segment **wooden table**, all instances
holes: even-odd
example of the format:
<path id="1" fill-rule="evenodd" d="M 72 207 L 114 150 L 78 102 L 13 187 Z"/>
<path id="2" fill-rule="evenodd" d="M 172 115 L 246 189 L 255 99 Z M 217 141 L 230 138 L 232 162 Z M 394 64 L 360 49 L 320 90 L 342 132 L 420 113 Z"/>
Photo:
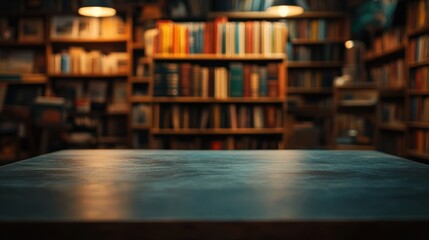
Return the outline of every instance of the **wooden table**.
<path id="1" fill-rule="evenodd" d="M 192 239 L 266 239 L 270 238 L 289 239 L 428 239 L 429 215 L 429 165 L 416 162 L 373 151 L 225 151 L 68 150 L 45 155 L 0 167 L 0 239 L 11 239 L 19 237 L 45 237 L 49 239 L 83 239 L 87 238 L 120 239 L 135 237 L 142 239 L 161 239 L 166 237 Z"/>

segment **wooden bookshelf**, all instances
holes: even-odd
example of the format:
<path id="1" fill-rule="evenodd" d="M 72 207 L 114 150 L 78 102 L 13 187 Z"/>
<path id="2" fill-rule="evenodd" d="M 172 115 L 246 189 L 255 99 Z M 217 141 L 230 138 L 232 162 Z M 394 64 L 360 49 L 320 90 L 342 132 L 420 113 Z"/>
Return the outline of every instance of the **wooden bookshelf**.
<path id="1" fill-rule="evenodd" d="M 407 92 L 407 106 L 408 134 L 407 139 L 409 143 L 407 146 L 408 157 L 421 160 L 428 160 L 428 154 L 423 152 L 428 150 L 426 146 L 428 143 L 425 137 L 429 128 L 429 122 L 423 122 L 413 120 L 415 119 L 423 119 L 422 116 L 426 114 L 428 110 L 426 104 L 422 101 L 429 96 L 429 90 L 425 89 L 413 89 L 410 87 L 414 86 L 418 87 L 418 76 L 425 68 L 429 67 L 429 60 L 426 56 L 418 57 L 413 55 L 417 52 L 427 52 L 427 40 L 425 44 L 424 36 L 429 34 L 429 29 L 428 12 L 418 7 L 423 2 L 419 0 L 412 0 L 407 2 L 407 36 L 408 42 L 406 51 L 407 53 L 407 61 L 409 81 L 408 86 L 410 86 Z M 422 106 L 417 107 L 418 103 L 415 101 L 421 101 Z M 425 77 L 421 77 L 420 80 L 425 81 Z M 420 44 L 416 43 L 421 40 Z"/>
<path id="2" fill-rule="evenodd" d="M 337 150 L 375 150 L 375 146 L 371 145 L 360 145 L 356 144 L 356 145 L 343 144 L 339 144 L 334 148 Z"/>

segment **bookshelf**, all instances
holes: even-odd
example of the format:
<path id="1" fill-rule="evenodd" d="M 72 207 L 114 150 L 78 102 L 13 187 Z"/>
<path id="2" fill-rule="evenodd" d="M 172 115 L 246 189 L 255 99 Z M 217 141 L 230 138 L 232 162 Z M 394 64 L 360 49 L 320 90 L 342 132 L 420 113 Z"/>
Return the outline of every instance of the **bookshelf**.
<path id="1" fill-rule="evenodd" d="M 406 56 L 408 64 L 409 86 L 407 93 L 408 129 L 408 153 L 410 157 L 421 160 L 429 160 L 428 154 L 429 152 L 429 113 L 428 111 L 429 107 L 428 80 L 429 60 L 429 15 L 426 10 L 429 6 L 429 1 L 425 0 L 415 0 L 408 2 L 407 23 L 407 45 Z"/>
<path id="2" fill-rule="evenodd" d="M 407 156 L 407 151 L 406 106 L 405 107 L 407 79 L 406 68 L 406 60 L 405 55 L 407 42 L 404 23 L 392 27 L 375 36 L 373 40 L 372 45 L 366 52 L 365 61 L 366 66 L 369 75 L 370 81 L 377 83 L 379 98 L 376 111 L 377 125 L 376 133 L 377 150 L 404 157 Z"/>
<path id="3" fill-rule="evenodd" d="M 66 147 L 75 148 L 129 148 L 128 130 L 129 108 L 127 85 L 130 69 L 129 37 L 131 29 L 127 13 L 120 13 L 116 16 L 107 18 L 93 18 L 77 16 L 72 14 L 55 14 L 49 15 L 49 35 L 46 45 L 47 67 L 50 91 L 55 95 L 65 98 L 66 119 L 64 124 L 66 135 L 65 139 Z"/>
<path id="4" fill-rule="evenodd" d="M 287 64 L 288 74 L 288 88 L 287 92 L 288 100 L 287 108 L 288 120 L 292 127 L 288 128 L 289 140 L 289 148 L 314 148 L 325 149 L 333 147 L 334 120 L 333 116 L 335 108 L 333 84 L 335 77 L 341 75 L 341 71 L 344 66 L 343 51 L 344 42 L 349 38 L 348 16 L 343 11 L 341 4 L 334 6 L 328 6 L 332 3 L 310 2 L 310 8 L 324 11 L 309 11 L 301 15 L 294 17 L 285 20 L 289 30 L 288 60 Z M 309 139 L 315 139 L 315 141 L 306 141 Z"/>

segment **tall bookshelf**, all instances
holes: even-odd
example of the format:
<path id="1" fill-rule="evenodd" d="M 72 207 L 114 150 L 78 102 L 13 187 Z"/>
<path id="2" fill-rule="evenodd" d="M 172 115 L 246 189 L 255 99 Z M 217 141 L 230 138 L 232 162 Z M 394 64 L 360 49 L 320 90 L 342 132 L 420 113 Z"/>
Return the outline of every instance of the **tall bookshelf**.
<path id="1" fill-rule="evenodd" d="M 2 105 L 0 112 L 0 164 L 32 156 L 37 146 L 34 138 L 35 134 L 31 114 L 31 103 L 33 99 L 39 96 L 44 95 L 47 83 L 45 50 L 46 30 L 47 19 L 45 15 L 34 13 L 29 13 L 16 7 L 21 13 L 11 11 L 3 14 L 0 18 L 0 56 L 1 60 L 0 75 L 0 105 Z M 15 9 L 12 5 L 10 9 Z"/>
<path id="2" fill-rule="evenodd" d="M 377 106 L 376 119 L 377 117 L 376 134 L 377 149 L 389 153 L 405 157 L 408 154 L 406 149 L 407 143 L 406 106 L 405 107 L 407 82 L 406 65 L 405 53 L 406 45 L 406 40 L 405 25 L 395 26 L 385 31 L 374 38 L 372 45 L 366 53 L 365 60 L 366 66 L 370 80 L 377 84 L 379 98 Z"/>
<path id="3" fill-rule="evenodd" d="M 340 4 L 334 6 L 327 2 L 310 1 L 310 8 L 304 14 L 294 17 L 290 17 L 285 20 L 288 26 L 290 43 L 288 47 L 288 88 L 287 92 L 288 100 L 288 123 L 292 126 L 289 130 L 289 137 L 288 148 L 317 148 L 328 149 L 333 147 L 333 126 L 334 100 L 334 92 L 333 85 L 335 77 L 341 75 L 341 71 L 344 65 L 344 43 L 349 37 L 348 16 L 342 12 L 345 8 Z"/>
<path id="4" fill-rule="evenodd" d="M 409 138 L 408 153 L 410 157 L 422 160 L 429 160 L 429 84 L 428 80 L 429 62 L 429 11 L 429 1 L 425 0 L 413 0 L 408 3 L 407 32 L 408 41 L 407 48 L 407 56 L 409 80 L 409 85 L 407 93 L 408 115 L 408 124 Z"/>
<path id="5" fill-rule="evenodd" d="M 153 143 L 152 147 L 159 148 L 186 149 L 190 148 L 205 149 L 280 149 L 285 147 L 284 111 L 286 80 L 285 50 L 286 34 L 285 24 L 274 21 L 262 21 L 243 15 L 230 16 L 226 14 L 221 17 L 216 16 L 213 20 L 186 23 L 163 21 L 157 23 L 159 33 L 155 53 L 153 57 L 154 71 L 152 86 L 153 99 L 152 126 Z M 174 31 L 181 31 L 182 28 L 188 28 L 188 34 L 194 35 L 194 45 L 189 44 L 179 45 L 180 42 L 190 37 L 186 35 L 166 35 Z M 256 43 L 269 42 L 275 41 L 273 45 Z M 164 41 L 171 38 L 172 42 Z"/>

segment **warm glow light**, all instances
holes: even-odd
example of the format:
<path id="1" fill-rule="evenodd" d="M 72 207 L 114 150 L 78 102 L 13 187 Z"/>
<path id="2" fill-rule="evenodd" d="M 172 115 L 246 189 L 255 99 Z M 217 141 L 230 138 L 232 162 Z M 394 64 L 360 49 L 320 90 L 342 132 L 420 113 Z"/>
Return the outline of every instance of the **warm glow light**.
<path id="1" fill-rule="evenodd" d="M 304 11 L 304 9 L 302 7 L 298 6 L 292 6 L 283 5 L 279 6 L 273 6 L 266 9 L 266 11 L 270 13 L 277 14 L 282 17 L 298 15 L 303 13 Z"/>
<path id="2" fill-rule="evenodd" d="M 116 10 L 112 8 L 106 7 L 91 6 L 89 7 L 80 7 L 78 11 L 80 15 L 92 17 L 106 17 L 113 16 L 116 14 Z"/>
<path id="3" fill-rule="evenodd" d="M 348 49 L 350 49 L 354 47 L 354 42 L 351 40 L 349 40 L 345 42 L 345 47 Z"/>

